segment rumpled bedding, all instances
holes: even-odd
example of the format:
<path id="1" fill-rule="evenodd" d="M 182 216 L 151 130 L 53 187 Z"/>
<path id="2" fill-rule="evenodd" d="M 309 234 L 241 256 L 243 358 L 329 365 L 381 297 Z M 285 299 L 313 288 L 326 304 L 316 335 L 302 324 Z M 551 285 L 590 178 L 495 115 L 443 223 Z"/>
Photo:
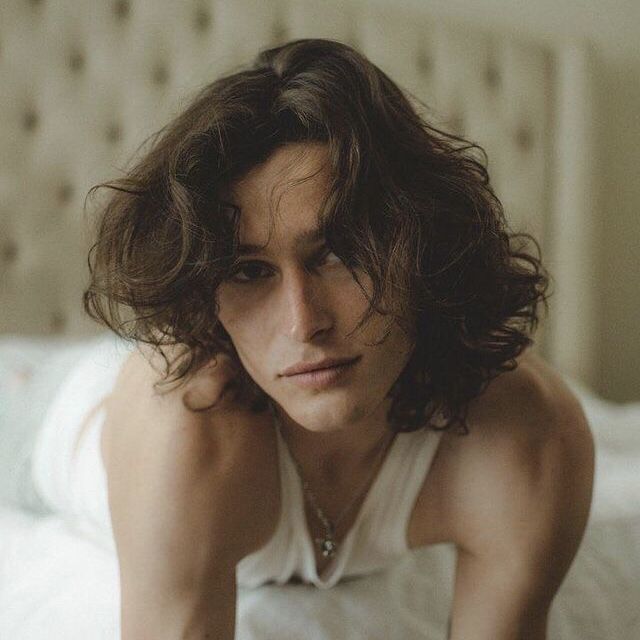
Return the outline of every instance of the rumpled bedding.
<path id="1" fill-rule="evenodd" d="M 94 341 L 3 336 L 0 340 L 0 636 L 5 640 L 119 640 L 119 593 L 117 560 L 113 552 L 93 540 L 69 515 L 48 510 L 26 483 L 30 447 L 38 425 L 62 377 Z M 592 510 L 583 542 L 572 566 L 555 599 L 549 622 L 549 640 L 640 640 L 640 403 L 615 404 L 604 400 L 582 384 L 567 379 L 583 405 L 596 439 L 596 472 Z M 239 588 L 236 637 L 240 640 L 328 640 L 347 638 L 357 640 L 444 640 L 452 595 L 455 552 L 451 545 L 443 544 L 412 551 L 390 570 L 341 583 L 326 591 L 303 584 L 268 585 L 252 590 Z"/>

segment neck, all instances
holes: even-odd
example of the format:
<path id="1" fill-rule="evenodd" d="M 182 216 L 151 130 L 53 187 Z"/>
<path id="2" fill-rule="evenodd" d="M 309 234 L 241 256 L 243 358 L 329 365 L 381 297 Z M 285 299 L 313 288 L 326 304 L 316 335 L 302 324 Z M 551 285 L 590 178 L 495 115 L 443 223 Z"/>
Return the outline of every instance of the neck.
<path id="1" fill-rule="evenodd" d="M 292 455 L 304 471 L 307 480 L 319 482 L 330 485 L 337 485 L 343 480 L 347 481 L 365 472 L 369 471 L 388 447 L 395 434 L 387 425 L 386 416 L 389 403 L 385 401 L 376 410 L 374 414 L 348 424 L 321 431 L 304 427 L 287 415 L 278 405 L 275 409 L 280 419 L 281 432 Z"/>

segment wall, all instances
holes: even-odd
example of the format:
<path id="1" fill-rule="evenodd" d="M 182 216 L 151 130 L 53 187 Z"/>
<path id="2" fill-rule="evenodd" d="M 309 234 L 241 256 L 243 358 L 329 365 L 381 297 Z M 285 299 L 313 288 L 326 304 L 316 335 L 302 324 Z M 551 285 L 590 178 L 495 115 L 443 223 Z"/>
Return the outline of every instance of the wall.
<path id="1" fill-rule="evenodd" d="M 640 3 L 635 0 L 537 0 L 533 2 L 512 0 L 393 0 L 393 7 L 399 4 L 459 20 L 469 21 L 488 28 L 516 32 L 549 42 L 561 42 L 567 38 L 588 39 L 594 50 L 595 136 L 598 207 L 601 214 L 600 234 L 601 238 L 593 257 L 597 264 L 600 318 L 596 345 L 599 367 L 596 390 L 607 399 L 618 401 L 640 401 L 640 210 L 640 111 Z M 392 5 L 391 0 L 368 0 L 372 4 Z"/>

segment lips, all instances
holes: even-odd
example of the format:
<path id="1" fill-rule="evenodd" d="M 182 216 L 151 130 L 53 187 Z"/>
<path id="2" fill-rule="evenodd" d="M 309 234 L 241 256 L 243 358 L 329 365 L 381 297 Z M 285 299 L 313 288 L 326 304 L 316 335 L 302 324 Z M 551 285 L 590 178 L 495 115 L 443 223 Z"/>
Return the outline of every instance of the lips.
<path id="1" fill-rule="evenodd" d="M 357 356 L 354 357 L 327 358 L 313 362 L 301 362 L 284 370 L 281 376 L 291 376 L 329 368 L 339 365 L 353 362 L 361 356 Z"/>
<path id="2" fill-rule="evenodd" d="M 314 370 L 289 376 L 287 379 L 293 384 L 316 393 L 349 385 L 353 380 L 353 372 L 362 357 L 358 357 L 350 360 L 343 360 L 342 364 L 331 366 L 327 368 L 317 368 Z"/>

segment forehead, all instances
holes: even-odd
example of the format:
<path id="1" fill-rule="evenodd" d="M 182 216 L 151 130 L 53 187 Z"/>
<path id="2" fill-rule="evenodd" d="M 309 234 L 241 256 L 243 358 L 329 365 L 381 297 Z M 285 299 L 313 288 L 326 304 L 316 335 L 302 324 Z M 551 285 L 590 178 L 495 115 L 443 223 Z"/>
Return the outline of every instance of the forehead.
<path id="1" fill-rule="evenodd" d="M 294 143 L 278 149 L 262 164 L 255 167 L 241 179 L 229 186 L 227 199 L 240 209 L 240 240 L 243 245 L 265 244 L 271 238 L 276 245 L 295 237 L 309 243 L 320 239 L 318 228 L 318 214 L 329 185 L 329 176 L 326 147 L 318 143 Z M 272 224 L 272 236 L 268 235 Z"/>

